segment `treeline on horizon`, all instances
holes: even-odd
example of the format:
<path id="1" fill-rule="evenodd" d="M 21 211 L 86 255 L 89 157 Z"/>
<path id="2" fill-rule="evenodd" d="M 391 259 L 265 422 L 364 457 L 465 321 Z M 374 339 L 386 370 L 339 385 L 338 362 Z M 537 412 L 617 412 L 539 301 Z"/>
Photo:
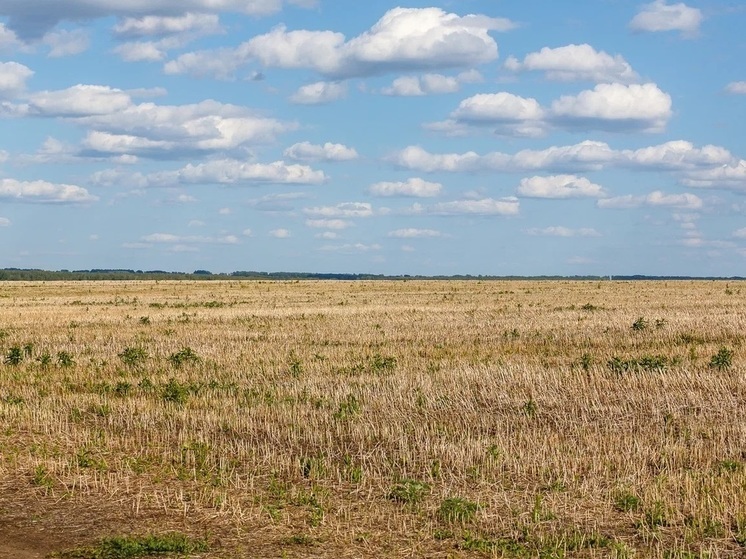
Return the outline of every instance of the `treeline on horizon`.
<path id="1" fill-rule="evenodd" d="M 605 281 L 614 280 L 625 281 L 646 280 L 744 280 L 741 276 L 724 277 L 712 276 L 660 276 L 644 275 L 586 276 L 578 275 L 572 276 L 550 275 L 531 276 L 509 275 L 502 276 L 490 275 L 437 275 L 433 276 L 337 273 L 278 272 L 238 271 L 227 273 L 213 273 L 207 270 L 196 270 L 192 272 L 173 272 L 158 270 L 104 269 L 76 270 L 62 270 L 56 271 L 37 269 L 6 268 L 0 270 L 0 281 L 42 281 L 127 280 L 222 280 L 230 279 L 247 280 L 341 280 L 351 281 L 374 280 L 597 280 Z"/>

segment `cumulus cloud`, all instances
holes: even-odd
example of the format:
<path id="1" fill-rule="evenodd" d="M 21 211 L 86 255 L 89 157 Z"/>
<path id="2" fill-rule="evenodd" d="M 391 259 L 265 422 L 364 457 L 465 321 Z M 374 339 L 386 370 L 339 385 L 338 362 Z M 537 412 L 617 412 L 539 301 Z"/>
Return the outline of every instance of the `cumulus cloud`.
<path id="1" fill-rule="evenodd" d="M 145 243 L 158 244 L 182 244 L 186 245 L 195 244 L 227 244 L 232 245 L 237 244 L 241 241 L 234 235 L 225 235 L 217 237 L 195 236 L 183 236 L 166 233 L 154 233 L 141 237 L 141 241 Z"/>
<path id="2" fill-rule="evenodd" d="M 375 196 L 390 197 L 396 196 L 407 197 L 433 197 L 437 196 L 442 192 L 443 186 L 439 183 L 429 182 L 419 178 L 411 178 L 403 182 L 379 182 L 372 185 L 368 188 L 369 193 Z"/>
<path id="3" fill-rule="evenodd" d="M 0 200 L 9 201 L 63 204 L 74 204 L 95 202 L 99 199 L 84 188 L 75 185 L 51 183 L 43 180 L 31 181 L 20 181 L 13 179 L 0 179 Z"/>
<path id="4" fill-rule="evenodd" d="M 429 229 L 405 228 L 388 232 L 388 237 L 404 239 L 423 238 L 435 238 L 444 236 L 442 233 L 436 230 Z"/>
<path id="5" fill-rule="evenodd" d="M 601 236 L 599 232 L 592 228 L 584 228 L 574 229 L 561 226 L 552 226 L 544 228 L 531 228 L 526 230 L 526 234 L 534 236 L 544 236 L 567 237 L 599 237 Z"/>
<path id="6" fill-rule="evenodd" d="M 320 81 L 300 87 L 289 99 L 293 103 L 297 104 L 310 105 L 325 104 L 345 97 L 347 93 L 347 87 L 345 83 Z"/>
<path id="7" fill-rule="evenodd" d="M 645 195 L 629 195 L 602 199 L 597 202 L 598 208 L 623 209 L 637 208 L 642 206 L 661 207 L 669 207 L 678 209 L 693 210 L 701 209 L 703 205 L 702 199 L 695 195 L 689 193 L 677 194 L 666 194 L 660 191 L 655 191 Z"/>
<path id="8" fill-rule="evenodd" d="M 735 81 L 737 82 L 732 82 L 728 84 L 725 88 L 726 92 L 733 94 L 746 95 L 746 81 Z"/>
<path id="9" fill-rule="evenodd" d="M 32 94 L 28 100 L 30 112 L 41 116 L 62 117 L 75 117 L 110 114 L 130 108 L 132 104 L 132 100 L 129 94 L 119 89 L 106 86 L 79 84 L 63 90 L 42 91 Z"/>
<path id="10" fill-rule="evenodd" d="M 337 144 L 328 142 L 322 145 L 316 145 L 306 141 L 305 142 L 297 143 L 284 150 L 283 154 L 287 157 L 294 160 L 312 162 L 321 161 L 332 162 L 349 161 L 357 159 L 359 156 L 356 150 L 342 144 Z"/>
<path id="11" fill-rule="evenodd" d="M 505 216 L 518 214 L 520 207 L 519 201 L 513 197 L 508 197 L 497 199 L 489 198 L 462 200 L 438 203 L 426 209 L 426 213 L 445 216 L 471 215 L 476 216 L 495 216 L 500 215 Z"/>
<path id="12" fill-rule="evenodd" d="M 152 185 L 166 185 L 174 183 L 185 184 L 223 184 L 228 185 L 261 183 L 280 184 L 319 184 L 325 181 L 327 177 L 322 171 L 318 171 L 304 165 L 292 164 L 288 165 L 282 161 L 277 161 L 269 164 L 257 163 L 249 163 L 236 160 L 224 159 L 198 164 L 189 164 L 178 171 L 157 173 L 149 176 Z"/>
<path id="13" fill-rule="evenodd" d="M 697 147 L 686 141 L 674 141 L 635 150 L 614 150 L 607 143 L 595 141 L 584 141 L 577 144 L 564 146 L 554 146 L 541 150 L 522 150 L 514 154 L 493 152 L 481 155 L 476 152 L 433 154 L 418 146 L 409 146 L 387 158 L 390 163 L 402 168 L 424 172 L 514 172 L 544 170 L 576 171 L 601 170 L 608 168 L 622 168 L 676 171 L 693 180 L 698 178 L 704 181 L 713 180 L 720 174 L 735 180 L 740 176 L 746 163 L 741 164 L 729 151 L 719 146 L 709 145 Z"/>
<path id="14" fill-rule="evenodd" d="M 340 230 L 345 229 L 350 227 L 354 224 L 350 221 L 339 219 L 308 219 L 305 223 L 309 228 L 325 229 Z"/>
<path id="15" fill-rule="evenodd" d="M 35 73 L 25 65 L 15 62 L 0 62 L 0 98 L 5 98 L 7 99 L 14 98 L 24 91 L 26 87 L 26 81 Z"/>
<path id="16" fill-rule="evenodd" d="M 682 181 L 685 185 L 693 187 L 716 187 L 737 190 L 746 191 L 746 160 L 739 160 L 731 163 L 707 169 L 697 169 L 687 172 L 684 179 Z"/>
<path id="17" fill-rule="evenodd" d="M 556 48 L 543 47 L 540 51 L 531 53 L 525 56 L 521 63 L 516 57 L 509 57 L 504 64 L 505 68 L 513 72 L 540 71 L 544 72 L 547 79 L 557 81 L 584 81 L 630 83 L 636 82 L 639 78 L 626 60 L 620 55 L 613 56 L 603 51 L 597 51 L 591 46 L 587 44 L 572 44 Z"/>
<path id="18" fill-rule="evenodd" d="M 290 231 L 287 229 L 281 228 L 272 230 L 268 233 L 271 237 L 279 239 L 284 239 L 289 238 L 292 236 Z"/>
<path id="19" fill-rule="evenodd" d="M 659 132 L 663 130 L 672 113 L 671 109 L 672 103 L 670 95 L 661 91 L 654 83 L 624 85 L 618 83 L 597 85 L 593 90 L 586 90 L 575 96 L 562 96 L 551 104 L 551 117 L 554 122 L 567 127 L 589 129 L 614 130 L 638 130 L 648 132 Z"/>
<path id="20" fill-rule="evenodd" d="M 605 194 L 602 187 L 591 182 L 586 178 L 573 175 L 555 175 L 545 177 L 537 176 L 522 179 L 518 188 L 518 194 L 525 197 L 537 198 L 562 199 L 588 197 L 600 197 Z"/>
<path id="21" fill-rule="evenodd" d="M 382 247 L 377 244 L 351 243 L 338 245 L 325 245 L 319 248 L 319 250 L 324 251 L 347 253 L 379 251 Z"/>
<path id="22" fill-rule="evenodd" d="M 126 18 L 114 27 L 114 33 L 120 39 L 127 41 L 113 49 L 124 61 L 159 61 L 165 59 L 169 50 L 183 48 L 193 41 L 201 37 L 222 33 L 223 29 L 216 14 L 196 13 L 191 12 L 178 16 L 160 16 L 152 15 L 139 18 Z"/>
<path id="23" fill-rule="evenodd" d="M 8 16 L 8 27 L 25 40 L 31 40 L 39 38 L 61 21 L 74 21 L 89 20 L 108 17 L 129 18 L 145 18 L 151 15 L 162 17 L 182 17 L 190 13 L 209 13 L 232 12 L 258 16 L 271 14 L 280 10 L 283 4 L 283 0 L 129 0 L 125 2 L 118 0 L 67 0 L 63 2 L 50 2 L 46 0 L 0 0 L 0 16 Z M 311 4 L 308 0 L 290 0 L 289 3 L 304 6 Z"/>
<path id="24" fill-rule="evenodd" d="M 4 217 L 0 217 L 0 227 L 10 227 L 12 223 L 10 219 Z"/>
<path id="25" fill-rule="evenodd" d="M 134 38 L 156 36 L 164 36 L 187 33 L 196 33 L 203 35 L 218 33 L 222 31 L 218 15 L 214 14 L 187 12 L 177 16 L 166 16 L 148 15 L 141 17 L 127 17 L 118 22 L 113 29 L 115 35 L 121 38 Z"/>
<path id="26" fill-rule="evenodd" d="M 629 26 L 632 30 L 650 32 L 673 31 L 681 31 L 683 36 L 690 37 L 697 35 L 703 17 L 702 12 L 698 9 L 690 7 L 683 3 L 667 4 L 665 0 L 656 0 L 641 9 L 630 22 Z"/>
<path id="27" fill-rule="evenodd" d="M 654 83 L 625 85 L 620 83 L 598 85 L 592 90 L 585 90 L 576 95 L 563 96 L 553 102 L 550 107 L 544 108 L 535 98 L 526 98 L 506 92 L 478 94 L 463 100 L 446 121 L 427 124 L 425 128 L 454 135 L 467 133 L 471 127 L 490 127 L 496 134 L 533 137 L 543 135 L 550 127 L 572 130 L 597 130 L 659 132 L 663 130 L 671 114 L 671 97 L 662 91 Z"/>
<path id="28" fill-rule="evenodd" d="M 56 58 L 75 55 L 79 54 L 87 50 L 90 44 L 90 39 L 88 35 L 84 30 L 78 29 L 74 30 L 64 30 L 47 33 L 42 39 L 42 43 L 50 48 L 48 56 L 52 58 Z"/>
<path id="29" fill-rule="evenodd" d="M 460 90 L 462 84 L 467 83 L 477 83 L 483 80 L 481 74 L 475 70 L 460 73 L 456 76 L 447 76 L 440 74 L 426 74 L 419 76 L 403 76 L 395 79 L 390 86 L 382 89 L 381 93 L 385 95 L 394 96 L 423 96 L 427 95 L 453 93 Z"/>
<path id="30" fill-rule="evenodd" d="M 304 208 L 303 212 L 308 215 L 316 217 L 327 218 L 354 218 L 369 217 L 374 214 L 373 208 L 370 203 L 358 202 L 345 202 L 332 206 L 323 206 Z"/>
<path id="31" fill-rule="evenodd" d="M 387 11 L 380 20 L 364 33 L 349 40 L 342 34 L 330 31 L 287 30 L 283 25 L 266 34 L 257 36 L 234 49 L 224 49 L 219 52 L 207 51 L 185 54 L 165 65 L 166 73 L 182 73 L 205 74 L 205 64 L 218 57 L 225 61 L 221 71 L 211 73 L 223 77 L 243 65 L 255 61 L 266 67 L 295 68 L 311 69 L 328 78 L 339 79 L 383 74 L 399 71 L 426 71 L 434 69 L 471 67 L 497 59 L 498 46 L 489 31 L 506 31 L 516 26 L 509 20 L 478 15 L 461 16 L 436 8 L 397 8 Z"/>
<path id="32" fill-rule="evenodd" d="M 190 154 L 209 153 L 235 150 L 253 144 L 273 141 L 279 133 L 294 129 L 295 125 L 256 115 L 246 108 L 207 100 L 196 104 L 169 106 L 146 103 L 130 106 L 115 113 L 87 116 L 76 119 L 77 123 L 91 128 L 83 143 L 83 150 L 86 155 L 123 154 L 157 158 L 180 157 Z"/>

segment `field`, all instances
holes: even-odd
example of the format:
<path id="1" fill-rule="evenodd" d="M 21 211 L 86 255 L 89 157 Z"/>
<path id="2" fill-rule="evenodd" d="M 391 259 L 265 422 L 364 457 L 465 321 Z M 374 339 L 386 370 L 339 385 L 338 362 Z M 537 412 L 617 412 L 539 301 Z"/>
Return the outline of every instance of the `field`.
<path id="1" fill-rule="evenodd" d="M 332 282 L 0 282 L 0 557 L 73 557 L 105 559 L 113 537 L 135 537 L 183 538 L 182 554 L 206 559 L 242 557 L 542 557 L 693 558 L 744 557 L 746 546 L 746 285 L 719 281 L 615 282 L 464 281 Z"/>

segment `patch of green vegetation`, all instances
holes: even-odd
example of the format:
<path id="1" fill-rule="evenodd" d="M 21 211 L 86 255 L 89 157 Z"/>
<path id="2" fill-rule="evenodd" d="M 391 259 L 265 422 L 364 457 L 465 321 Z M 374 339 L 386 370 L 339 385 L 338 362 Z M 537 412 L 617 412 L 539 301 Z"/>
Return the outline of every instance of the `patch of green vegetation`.
<path id="1" fill-rule="evenodd" d="M 57 556 L 63 559 L 131 559 L 156 555 L 174 555 L 181 556 L 208 551 L 209 547 L 205 541 L 198 539 L 193 539 L 181 533 L 169 533 L 161 535 L 131 536 L 118 536 L 110 538 L 106 538 L 91 546 L 82 547 L 62 552 Z"/>
<path id="2" fill-rule="evenodd" d="M 716 354 L 711 357 L 709 364 L 710 367 L 719 370 L 725 370 L 729 369 L 732 365 L 733 351 L 725 347 L 721 347 Z"/>
<path id="3" fill-rule="evenodd" d="M 118 356 L 125 365 L 129 367 L 136 368 L 142 365 L 149 357 L 147 350 L 142 347 L 128 347 L 118 354 Z"/>
<path id="4" fill-rule="evenodd" d="M 665 356 L 661 355 L 646 355 L 640 358 L 621 359 L 615 356 L 607 362 L 607 366 L 610 371 L 618 375 L 630 372 L 646 371 L 651 372 L 655 371 L 660 372 L 665 370 L 673 362 Z"/>
<path id="5" fill-rule="evenodd" d="M 630 512 L 638 510 L 641 505 L 641 501 L 639 497 L 627 491 L 620 491 L 614 497 L 614 507 L 621 512 Z"/>
<path id="6" fill-rule="evenodd" d="M 429 484 L 417 480 L 405 478 L 392 486 L 387 496 L 391 500 L 402 503 L 413 504 L 421 502 L 430 490 Z"/>
<path id="7" fill-rule="evenodd" d="M 185 364 L 194 364 L 200 362 L 200 357 L 189 347 L 185 347 L 180 350 L 169 355 L 168 360 L 173 366 L 178 368 Z"/>
<path id="8" fill-rule="evenodd" d="M 457 523 L 461 524 L 471 522 L 481 508 L 477 503 L 458 497 L 444 499 L 437 512 L 437 515 L 440 520 L 447 523 Z"/>

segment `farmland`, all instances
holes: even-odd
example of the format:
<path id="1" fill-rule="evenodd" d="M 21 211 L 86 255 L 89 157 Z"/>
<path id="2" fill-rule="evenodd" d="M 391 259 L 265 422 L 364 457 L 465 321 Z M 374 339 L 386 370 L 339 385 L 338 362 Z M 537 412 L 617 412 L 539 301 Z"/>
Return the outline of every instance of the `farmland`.
<path id="1" fill-rule="evenodd" d="M 739 557 L 746 553 L 746 285 L 716 281 L 606 282 L 536 281 L 384 281 L 370 282 L 270 281 L 3 282 L 0 291 L 0 540 L 14 542 L 16 552 L 52 553 L 93 545 L 105 537 L 177 532 L 207 545 L 193 555 L 206 558 L 251 557 Z"/>

